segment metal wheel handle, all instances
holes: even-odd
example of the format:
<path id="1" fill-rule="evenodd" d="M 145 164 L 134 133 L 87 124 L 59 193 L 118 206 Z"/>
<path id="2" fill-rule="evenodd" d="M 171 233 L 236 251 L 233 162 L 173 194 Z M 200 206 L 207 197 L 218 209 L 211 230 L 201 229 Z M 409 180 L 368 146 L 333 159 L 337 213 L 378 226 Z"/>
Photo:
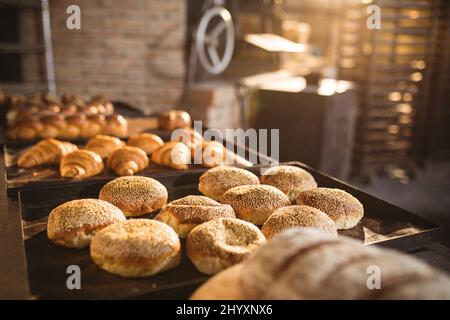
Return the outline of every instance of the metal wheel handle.
<path id="1" fill-rule="evenodd" d="M 196 35 L 196 47 L 199 59 L 200 62 L 204 69 L 211 74 L 219 74 L 225 70 L 229 64 L 233 55 L 235 38 L 234 33 L 234 28 L 232 18 L 230 12 L 226 9 L 222 7 L 214 7 L 206 12 L 200 21 Z M 226 39 L 224 52 L 221 58 L 218 51 L 219 41 L 219 37 L 223 32 L 226 32 Z M 208 26 L 214 17 L 219 17 L 220 21 L 213 29 L 211 32 L 207 33 Z"/>

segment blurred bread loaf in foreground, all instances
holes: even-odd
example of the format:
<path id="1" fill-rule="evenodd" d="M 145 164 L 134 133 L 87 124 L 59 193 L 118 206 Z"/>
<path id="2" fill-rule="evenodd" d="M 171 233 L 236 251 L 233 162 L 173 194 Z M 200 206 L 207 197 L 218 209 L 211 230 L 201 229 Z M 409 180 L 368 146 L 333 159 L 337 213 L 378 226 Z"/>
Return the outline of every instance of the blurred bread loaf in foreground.
<path id="1" fill-rule="evenodd" d="M 217 202 L 207 197 L 194 195 L 191 195 L 175 200 L 166 205 L 154 219 L 165 223 L 171 226 L 181 238 L 186 238 L 191 230 L 198 225 L 211 220 L 223 217 L 235 218 L 234 211 L 231 206 Z"/>
<path id="2" fill-rule="evenodd" d="M 419 260 L 395 251 L 371 246 L 363 246 L 360 242 L 343 236 L 337 238 L 317 230 L 307 229 L 291 229 L 275 237 L 259 249 L 243 263 L 226 270 L 213 277 L 194 292 L 191 299 L 302 299 L 339 299 L 343 300 L 362 299 L 450 299 L 450 278 L 446 275 Z M 367 270 L 380 270 L 380 286 L 369 278 L 373 274 Z"/>
<path id="3" fill-rule="evenodd" d="M 258 177 L 251 172 L 240 168 L 223 166 L 210 169 L 201 175 L 199 179 L 199 191 L 205 195 L 217 201 L 221 201 L 223 195 L 227 190 L 240 185 L 256 185 L 260 183 Z"/>
<path id="4" fill-rule="evenodd" d="M 261 230 L 268 240 L 270 238 L 281 232 L 290 228 L 301 227 L 306 227 L 318 229 L 328 233 L 337 237 L 337 229 L 335 224 L 331 218 L 326 214 L 318 209 L 303 205 L 294 205 L 278 208 L 272 213 L 263 225 Z"/>
<path id="5" fill-rule="evenodd" d="M 316 188 L 312 189 L 296 192 L 296 203 L 300 205 L 307 205 L 318 209 L 326 213 L 335 223 L 338 230 L 343 229 L 350 229 L 357 225 L 364 215 L 363 205 L 354 197 L 350 194 L 340 189 L 324 188 Z"/>
<path id="6" fill-rule="evenodd" d="M 291 193 L 294 193 L 296 189 L 300 191 L 318 187 L 314 177 L 310 173 L 303 169 L 295 166 L 282 165 L 280 166 L 272 167 L 267 170 L 261 175 L 260 180 L 262 184 L 267 184 L 275 187 L 279 189 L 291 198 L 292 197 Z"/>
<path id="7" fill-rule="evenodd" d="M 277 188 L 267 185 L 242 185 L 231 188 L 223 194 L 221 201 L 232 206 L 237 217 L 257 225 L 263 225 L 269 216 L 277 209 L 281 207 L 290 205 L 289 198 Z"/>
<path id="8" fill-rule="evenodd" d="M 55 139 L 47 139 L 41 141 L 25 151 L 18 159 L 18 166 L 22 168 L 28 168 L 40 165 L 48 164 L 52 164 L 59 163 L 62 157 L 78 149 L 79 148 L 75 145 L 67 142 L 63 142 Z"/>

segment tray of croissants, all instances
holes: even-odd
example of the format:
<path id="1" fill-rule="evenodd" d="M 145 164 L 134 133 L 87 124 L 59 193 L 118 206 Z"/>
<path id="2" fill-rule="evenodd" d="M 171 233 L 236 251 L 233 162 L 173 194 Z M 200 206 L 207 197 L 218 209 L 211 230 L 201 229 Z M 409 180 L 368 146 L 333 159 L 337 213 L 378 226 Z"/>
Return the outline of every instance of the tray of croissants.
<path id="1" fill-rule="evenodd" d="M 448 277 L 423 263 L 391 249 L 382 249 L 374 244 L 405 250 L 421 244 L 410 242 L 411 238 L 435 240 L 440 231 L 436 225 L 297 162 L 269 166 L 257 165 L 246 168 L 219 166 L 200 173 L 189 171 L 177 176 L 164 176 L 157 179 L 138 175 L 119 177 L 106 183 L 97 181 L 76 185 L 48 186 L 38 190 L 20 190 L 19 196 L 30 288 L 33 298 L 178 298 L 211 299 L 363 299 L 449 297 Z M 384 280 L 381 291 L 367 289 L 367 264 L 381 266 Z M 79 273 L 78 282 L 68 278 L 75 270 Z M 346 278 L 335 278 L 336 272 Z"/>
<path id="2" fill-rule="evenodd" d="M 238 166 L 251 166 L 251 163 L 227 148 L 217 141 L 206 141 L 200 133 L 191 128 L 192 122 L 189 113 L 179 110 L 170 110 L 160 114 L 157 119 L 157 127 L 159 131 L 148 131 L 132 134 L 124 139 L 124 135 L 114 136 L 112 131 L 102 131 L 89 139 L 84 143 L 64 140 L 60 138 L 46 138 L 28 147 L 5 144 L 4 153 L 8 194 L 13 195 L 21 188 L 39 188 L 45 185 L 54 184 L 77 183 L 93 180 L 109 180 L 117 176 L 127 176 L 136 174 L 157 176 L 164 174 L 174 174 L 188 170 L 200 170 L 221 165 L 225 163 L 232 163 Z M 201 160 L 194 161 L 195 156 Z M 171 134 L 175 129 L 177 134 Z"/>

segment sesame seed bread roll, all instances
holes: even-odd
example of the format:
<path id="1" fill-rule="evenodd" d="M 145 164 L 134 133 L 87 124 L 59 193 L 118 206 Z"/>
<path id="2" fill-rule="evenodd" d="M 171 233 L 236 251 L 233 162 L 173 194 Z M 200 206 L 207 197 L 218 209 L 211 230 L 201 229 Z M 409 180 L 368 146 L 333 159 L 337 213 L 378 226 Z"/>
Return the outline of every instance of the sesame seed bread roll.
<path id="1" fill-rule="evenodd" d="M 364 214 L 363 205 L 354 197 L 350 194 L 340 189 L 322 188 L 317 188 L 298 192 L 296 196 L 296 203 L 310 206 L 318 209 L 326 213 L 335 223 L 338 230 L 345 229 L 349 229 L 355 227 L 362 218 Z"/>
<path id="2" fill-rule="evenodd" d="M 233 265 L 241 262 L 249 256 L 251 252 L 265 242 L 265 237 L 257 227 L 252 224 L 242 220 L 233 218 L 218 218 L 202 224 L 194 228 L 188 235 L 186 245 L 186 249 L 188 257 L 199 271 L 206 274 L 214 274 Z"/>
<path id="3" fill-rule="evenodd" d="M 300 191 L 315 188 L 318 186 L 314 178 L 310 173 L 303 169 L 298 167 L 292 166 L 283 165 L 270 168 L 266 171 L 264 173 L 260 178 L 261 183 L 273 186 L 279 189 L 291 198 L 291 197 L 295 196 L 295 191 Z"/>
<path id="4" fill-rule="evenodd" d="M 127 217 L 141 216 L 153 212 L 162 208 L 167 203 L 168 195 L 167 188 L 158 181 L 149 177 L 137 176 L 125 176 L 113 180 L 104 185 L 99 192 L 99 199 L 109 202 L 121 209 Z"/>
<path id="5" fill-rule="evenodd" d="M 210 169 L 200 176 L 199 181 L 199 191 L 205 195 L 217 201 L 221 201 L 222 196 L 227 190 L 240 185 L 256 185 L 260 183 L 258 177 L 249 171 L 240 168 L 232 167 L 222 166 Z"/>
<path id="6" fill-rule="evenodd" d="M 182 239 L 187 237 L 187 236 L 192 229 L 198 225 L 217 218 L 235 218 L 235 214 L 234 211 L 230 205 L 223 204 L 203 196 L 191 195 L 180 199 L 172 201 L 165 206 L 154 219 L 165 223 L 172 227 Z"/>
<path id="7" fill-rule="evenodd" d="M 80 199 L 67 202 L 59 206 L 52 210 L 48 218 L 47 227 L 47 232 L 48 238 L 58 245 L 74 248 L 81 248 L 86 246 L 90 243 L 91 239 L 96 232 L 109 225 L 126 219 L 124 215 L 120 209 L 109 203 L 98 199 Z"/>
<path id="8" fill-rule="evenodd" d="M 363 246 L 361 242 L 342 236 L 338 238 L 315 229 L 302 228 L 287 230 L 276 236 L 258 249 L 244 262 L 214 276 L 194 292 L 191 299 L 261 299 L 265 300 L 288 299 L 314 300 L 341 299 L 347 300 L 354 299 L 450 299 L 450 278 L 443 273 L 410 256 L 391 250 L 373 246 Z M 370 280 L 378 266 L 382 282 L 377 289 L 371 287 L 377 283 Z"/>
<path id="9" fill-rule="evenodd" d="M 93 261 L 102 269 L 111 273 L 127 277 L 142 277 L 154 275 L 161 272 L 177 266 L 179 264 L 181 255 L 180 250 L 181 246 L 178 236 L 170 226 L 160 222 L 148 219 L 132 219 L 109 226 L 96 234 L 91 241 L 90 254 Z"/>
<path id="10" fill-rule="evenodd" d="M 261 230 L 267 239 L 271 238 L 275 235 L 289 228 L 302 227 L 306 227 L 315 228 L 336 236 L 337 236 L 337 231 L 336 226 L 331 218 L 323 212 L 313 207 L 302 205 L 294 205 L 279 208 L 273 212 L 262 226 Z"/>
<path id="11" fill-rule="evenodd" d="M 290 200 L 286 195 L 277 188 L 267 185 L 246 185 L 242 186 L 238 186 L 230 189 L 222 196 L 222 202 L 231 205 L 233 208 L 237 217 L 250 222 L 256 225 L 263 225 L 269 216 L 278 208 L 290 205 Z"/>

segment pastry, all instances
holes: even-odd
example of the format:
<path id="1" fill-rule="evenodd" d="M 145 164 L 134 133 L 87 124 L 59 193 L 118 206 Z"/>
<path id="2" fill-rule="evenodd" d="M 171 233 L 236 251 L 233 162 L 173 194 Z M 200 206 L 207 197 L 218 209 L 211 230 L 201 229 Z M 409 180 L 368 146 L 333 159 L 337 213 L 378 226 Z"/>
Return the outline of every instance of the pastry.
<path id="1" fill-rule="evenodd" d="M 191 153 L 188 147 L 184 143 L 173 141 L 171 141 L 166 143 L 162 146 L 154 151 L 151 156 L 153 162 L 159 165 L 170 167 L 176 170 L 186 170 L 191 162 Z"/>
<path id="2" fill-rule="evenodd" d="M 187 112 L 179 110 L 170 110 L 164 112 L 160 115 L 158 120 L 159 124 L 159 128 L 164 130 L 171 131 L 178 128 L 190 128 L 192 123 L 190 115 Z"/>
<path id="3" fill-rule="evenodd" d="M 108 159 L 108 167 L 114 171 L 115 171 L 117 175 L 122 176 L 133 175 L 140 171 L 141 171 L 148 167 L 149 163 L 149 160 L 146 154 L 142 149 L 135 147 L 127 146 L 121 148 L 116 150 L 112 154 Z"/>
<path id="4" fill-rule="evenodd" d="M 224 193 L 221 200 L 222 203 L 230 204 L 233 208 L 237 217 L 250 222 L 256 225 L 263 225 L 269 216 L 277 209 L 281 207 L 290 205 L 289 198 L 277 188 L 267 185 L 243 185 L 231 188 Z"/>
<path id="5" fill-rule="evenodd" d="M 298 192 L 296 195 L 296 203 L 300 205 L 302 204 L 316 208 L 326 213 L 335 223 L 338 230 L 345 229 L 349 229 L 355 227 L 362 218 L 364 214 L 363 205 L 354 197 L 350 194 L 340 189 L 322 188 L 316 188 Z"/>
<path id="6" fill-rule="evenodd" d="M 199 271 L 206 274 L 214 274 L 243 261 L 256 249 L 265 242 L 265 237 L 257 227 L 252 224 L 242 220 L 233 218 L 219 218 L 201 224 L 193 229 L 187 237 L 186 248 L 187 255 L 192 262 Z"/>
<path id="7" fill-rule="evenodd" d="M 52 164 L 59 163 L 61 158 L 66 155 L 78 149 L 76 145 L 67 142 L 63 142 L 55 139 L 47 139 L 40 142 L 28 149 L 19 157 L 18 162 L 18 166 L 22 168 L 28 168 L 40 165 L 47 164 Z"/>
<path id="8" fill-rule="evenodd" d="M 137 147 L 145 151 L 147 155 L 151 155 L 153 152 L 164 144 L 164 141 L 158 136 L 154 134 L 148 133 L 141 133 L 132 136 L 129 138 L 127 143 L 130 147 L 131 146 Z"/>
<path id="9" fill-rule="evenodd" d="M 84 148 L 84 149 L 92 151 L 98 154 L 103 159 L 107 159 L 115 150 L 119 149 L 125 145 L 125 143 L 119 139 L 115 137 L 104 135 L 97 135 L 88 141 Z"/>
<path id="10" fill-rule="evenodd" d="M 156 221 L 148 219 L 133 219 L 111 225 L 97 233 L 92 239 L 90 247 L 90 254 L 93 261 L 102 269 L 114 274 L 120 275 L 126 277 L 139 277 L 150 276 L 175 267 L 179 264 L 181 255 L 180 250 L 180 241 L 177 234 L 166 224 Z"/>
<path id="11" fill-rule="evenodd" d="M 258 185 L 259 181 L 258 177 L 249 171 L 241 168 L 229 167 L 224 166 L 222 167 L 217 167 L 209 170 L 202 174 L 199 179 L 199 191 L 205 195 L 217 201 L 221 201 L 222 196 L 227 190 L 240 185 Z"/>
<path id="12" fill-rule="evenodd" d="M 77 150 L 62 157 L 60 165 L 60 173 L 62 177 L 82 179 L 100 174 L 103 171 L 104 167 L 103 161 L 100 156 L 96 153 L 88 150 Z"/>
<path id="13" fill-rule="evenodd" d="M 315 208 L 303 205 L 294 205 L 279 208 L 273 212 L 262 226 L 261 230 L 267 239 L 271 238 L 275 235 L 290 228 L 304 228 L 306 227 L 319 229 L 332 235 L 337 236 L 337 231 L 336 226 L 331 218 L 323 212 Z"/>
<path id="14" fill-rule="evenodd" d="M 67 202 L 59 206 L 52 210 L 48 218 L 47 229 L 48 238 L 58 245 L 76 248 L 81 248 L 87 246 L 90 242 L 93 235 L 101 229 L 109 225 L 126 219 L 121 210 L 109 203 L 101 200 L 93 199 L 80 199 Z"/>
<path id="15" fill-rule="evenodd" d="M 117 178 L 109 182 L 102 187 L 99 194 L 99 199 L 107 201 L 113 204 L 122 210 L 127 217 L 144 215 L 160 209 L 167 203 L 168 195 L 167 189 L 161 183 L 154 179 L 148 177 L 138 176 L 130 176 Z"/>
<path id="16" fill-rule="evenodd" d="M 191 195 L 180 199 L 175 200 L 166 205 L 155 218 L 157 220 L 165 223 L 171 226 L 181 238 L 186 238 L 190 231 L 199 224 L 218 218 L 225 217 L 234 218 L 235 216 L 232 206 L 221 204 L 209 198 L 202 196 Z"/>

